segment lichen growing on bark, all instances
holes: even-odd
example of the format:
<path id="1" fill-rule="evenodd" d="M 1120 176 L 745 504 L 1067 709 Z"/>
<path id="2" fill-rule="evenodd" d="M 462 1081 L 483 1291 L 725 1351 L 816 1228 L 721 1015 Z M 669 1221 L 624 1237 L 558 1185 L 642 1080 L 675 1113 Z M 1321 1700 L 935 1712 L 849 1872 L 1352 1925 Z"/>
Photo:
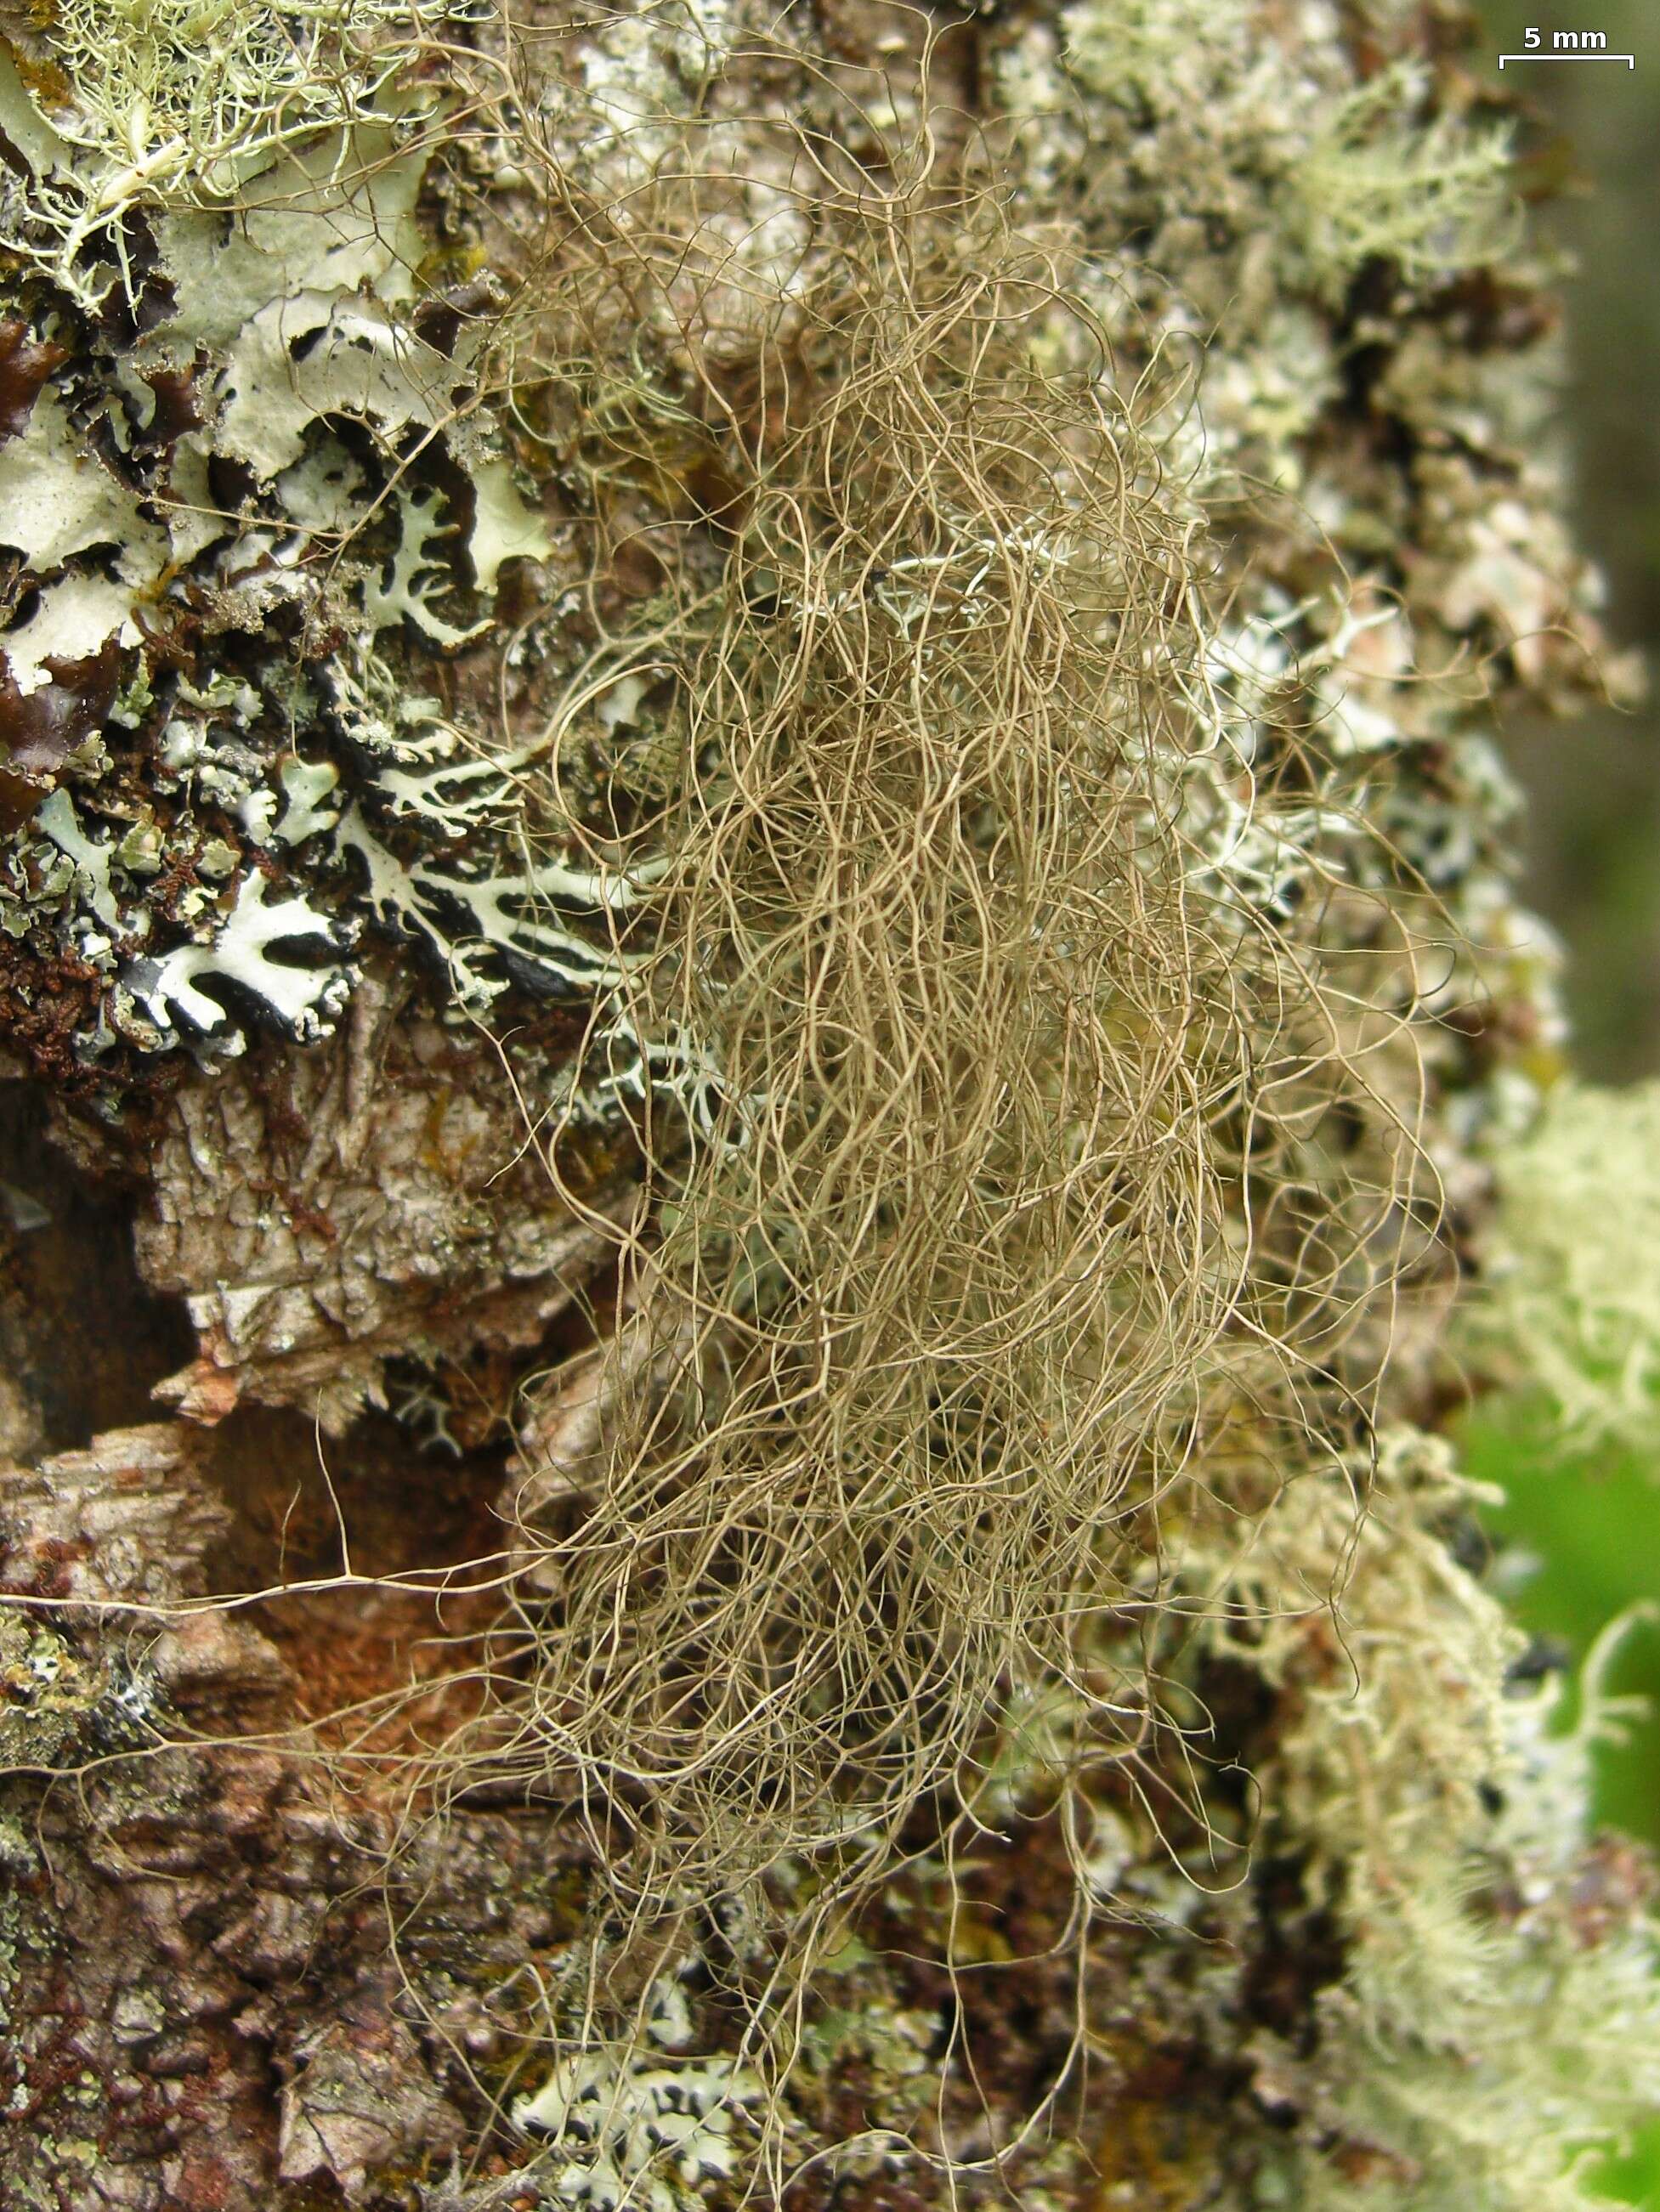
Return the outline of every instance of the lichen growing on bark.
<path id="1" fill-rule="evenodd" d="M 1539 1117 L 1502 1152 L 1502 1231 L 1482 1279 L 1466 1301 L 1465 1327 L 1475 1354 L 1498 1363 L 1507 1381 L 1537 1395 L 1564 1438 L 1582 1449 L 1622 1445 L 1648 1455 L 1655 1437 L 1654 1385 L 1660 1286 L 1655 1270 L 1660 1095 L 1651 1084 L 1618 1093 L 1568 1082 L 1554 1088 Z"/>
<path id="2" fill-rule="evenodd" d="M 1451 10 L 1120 0 L 974 9 L 679 0 L 653 7 L 140 4 L 112 15 L 68 3 L 0 52 L 0 539 L 4 539 L 0 1007 L 9 1056 L 84 1172 L 125 1182 L 143 1285 L 182 1303 L 194 1358 L 151 1316 L 117 1367 L 175 1419 L 63 1435 L 39 1387 L 9 1407 L 4 1519 L 6 2184 L 21 2203 L 80 2206 L 951 2204 L 1569 2208 L 1589 2200 L 1572 2161 L 1651 2103 L 1659 2003 L 1638 1855 L 1586 1832 L 1584 1763 L 1466 1554 L 1474 1498 L 1434 1431 L 1460 1262 L 1496 1257 L 1492 1163 L 1561 1073 L 1553 955 L 1512 890 L 1515 797 L 1493 733 L 1505 697 L 1567 704 L 1599 678 L 1595 584 L 1563 532 L 1540 423 L 1553 312 L 1508 199 L 1505 118 L 1459 61 Z M 0 1315 L 28 1381 L 72 1358 L 8 1290 Z"/>

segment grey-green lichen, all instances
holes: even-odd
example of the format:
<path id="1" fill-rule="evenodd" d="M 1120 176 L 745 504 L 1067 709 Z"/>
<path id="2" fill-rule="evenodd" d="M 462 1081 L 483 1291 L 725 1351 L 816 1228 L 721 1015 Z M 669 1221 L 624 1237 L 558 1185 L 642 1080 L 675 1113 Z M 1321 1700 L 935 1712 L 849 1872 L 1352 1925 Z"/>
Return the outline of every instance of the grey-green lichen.
<path id="1" fill-rule="evenodd" d="M 130 301 L 136 293 L 125 219 L 137 209 L 231 206 L 278 155 L 374 112 L 378 97 L 415 50 L 420 27 L 405 7 L 377 0 L 297 0 L 246 8 L 216 0 L 143 0 L 111 10 L 69 0 L 52 15 L 52 61 L 63 82 L 35 81 L 46 98 L 28 101 L 8 64 L 9 135 L 33 173 L 29 190 L 8 180 L 4 240 L 11 251 L 35 263 L 81 307 L 96 307 L 119 276 Z"/>
<path id="2" fill-rule="evenodd" d="M 465 1006 L 486 1004 L 502 988 L 502 959 L 544 974 L 552 992 L 581 988 L 566 957 L 594 957 L 535 915 L 550 894 L 581 897 L 572 874 L 511 852 L 494 866 L 395 860 L 338 784 L 340 766 L 295 732 L 331 727 L 368 805 L 423 827 L 440 847 L 507 812 L 516 760 L 459 759 L 463 738 L 431 702 L 403 693 L 375 644 L 387 632 L 452 648 L 484 629 L 504 562 L 549 552 L 546 532 L 520 495 L 502 435 L 471 404 L 485 325 L 461 307 L 440 346 L 417 327 L 415 265 L 426 250 L 414 220 L 442 102 L 400 83 L 413 50 L 407 36 L 355 88 L 342 82 L 318 107 L 235 48 L 216 64 L 244 91 L 262 82 L 267 107 L 239 135 L 185 64 L 178 25 L 148 22 L 153 64 L 179 76 L 175 103 L 208 101 L 208 122 L 119 81 L 131 56 L 120 22 L 92 11 L 70 26 L 57 66 L 90 70 L 99 105 L 62 160 L 47 147 L 58 107 L 7 65 L 0 121 L 32 173 L 11 183 L 14 252 L 29 251 L 28 224 L 110 124 L 103 103 L 143 106 L 168 158 L 131 161 L 118 182 L 85 185 L 99 224 L 64 242 L 55 273 L 104 268 L 137 209 L 155 240 L 142 334 L 65 346 L 73 306 L 46 307 L 11 337 L 36 357 L 70 356 L 0 452 L 0 481 L 27 613 L 4 636 L 18 757 L 30 758 L 31 732 L 58 786 L 9 857 L 6 927 L 35 948 L 54 947 L 97 977 L 97 1020 L 75 1040 L 89 1062 L 122 1045 L 149 1054 L 188 1041 L 210 1058 L 240 1048 L 246 1009 L 301 1042 L 327 1033 L 349 995 L 354 908 L 436 945 Z M 88 731 L 73 747 L 60 743 L 81 671 L 101 711 L 151 751 L 137 774 Z M 238 13 L 243 40 L 276 40 L 295 67 L 306 68 L 307 11 Z M 185 125 L 231 132 L 234 175 L 204 167 Z M 356 639 L 345 652 L 292 651 L 295 634 Z M 350 48 L 361 28 L 342 19 L 322 28 Z M 160 691 L 128 678 L 167 659 Z M 196 681 L 197 636 L 221 641 Z M 229 468 L 240 488 L 228 506 L 212 485 Z M 112 39 L 110 69 L 92 67 L 99 37 Z M 90 275 L 60 288 L 81 307 Z"/>

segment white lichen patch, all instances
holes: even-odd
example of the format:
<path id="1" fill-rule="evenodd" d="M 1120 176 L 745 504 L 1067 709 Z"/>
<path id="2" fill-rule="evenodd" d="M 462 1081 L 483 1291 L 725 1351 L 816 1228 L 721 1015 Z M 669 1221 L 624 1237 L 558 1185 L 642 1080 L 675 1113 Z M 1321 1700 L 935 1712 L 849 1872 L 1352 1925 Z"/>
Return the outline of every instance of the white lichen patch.
<path id="1" fill-rule="evenodd" d="M 1061 13 L 1067 69 L 1085 91 L 1123 106 L 1170 115 L 1214 98 L 1221 85 L 1231 84 L 1230 97 L 1243 101 L 1268 88 L 1276 61 L 1268 43 L 1255 40 L 1250 0 L 1079 0 Z"/>
<path id="2" fill-rule="evenodd" d="M 527 2134 L 550 2138 L 555 2158 L 548 2183 L 557 2203 L 604 2212 L 639 2206 L 645 2212 L 678 2212 L 702 2183 L 732 2178 L 737 2169 L 736 2122 L 762 2095 L 757 2078 L 726 2058 L 667 2060 L 645 2049 L 588 2049 L 560 2060 L 543 2089 L 514 2106 L 513 2123 Z"/>
<path id="3" fill-rule="evenodd" d="M 240 1050 L 242 1040 L 233 1012 L 212 987 L 229 984 L 263 1005 L 295 1042 L 308 1043 L 328 1033 L 350 988 L 345 970 L 333 961 L 306 967 L 294 956 L 320 946 L 328 954 L 344 950 L 339 927 L 298 895 L 267 902 L 268 879 L 256 870 L 245 876 L 222 926 L 208 944 L 180 946 L 156 959 L 142 959 L 128 968 L 116 993 L 117 1018 L 129 1034 L 140 1019 L 152 1024 L 159 1037 L 176 1033 L 179 1027 L 220 1049 Z"/>
<path id="4" fill-rule="evenodd" d="M 380 630 L 451 651 L 482 632 L 506 562 L 544 556 L 550 543 L 501 443 L 475 413 L 479 324 L 463 327 L 446 353 L 415 329 L 416 200 L 431 160 L 432 96 L 402 93 L 372 33 L 389 17 L 351 8 L 240 11 L 227 50 L 157 94 L 143 74 L 181 69 L 184 34 L 214 36 L 215 12 L 157 3 L 131 22 L 73 10 L 61 21 L 60 52 L 76 97 L 46 108 L 8 61 L 0 76 L 0 126 L 33 167 L 27 187 L 12 179 L 0 232 L 77 300 L 108 287 L 129 209 L 143 209 L 168 290 L 131 343 L 66 361 L 0 449 L 0 528 L 27 564 L 10 627 L 0 635 L 0 674 L 53 726 L 59 687 L 112 653 L 125 669 L 152 641 L 202 619 L 258 641 L 272 622 L 339 623 L 369 641 Z M 109 762 L 79 761 L 74 799 L 61 791 L 4 862 L 5 927 L 20 937 L 43 925 L 106 982 L 100 1019 L 78 1042 L 91 1059 L 115 1044 L 219 1057 L 240 1049 L 250 1012 L 301 1042 L 327 1032 L 350 992 L 350 927 L 333 884 L 268 885 L 244 857 L 312 847 L 342 820 L 338 765 L 313 759 L 301 784 L 289 736 L 296 711 L 316 718 L 317 692 L 277 665 L 252 682 L 210 663 L 201 686 L 182 672 L 165 679 L 155 769 L 143 797 L 113 788 Z M 471 871 L 463 933 L 497 931 L 516 957 L 564 950 L 565 938 L 529 918 L 544 884 L 489 864 Z M 402 752 L 378 805 L 447 841 L 480 823 L 461 772 L 418 798 Z M 410 477 L 410 446 L 477 477 L 458 513 L 437 482 Z M 225 130 L 237 141 L 230 170 L 177 167 L 177 146 Z M 234 115 L 271 39 L 283 46 L 261 94 L 268 130 Z M 318 101 L 289 83 L 327 51 L 340 63 Z M 350 894 L 356 866 L 341 847 L 333 870 Z M 296 964 L 289 948 L 303 939 L 331 957 Z M 502 778 L 477 772 L 500 816 Z M 173 888 L 159 914 L 150 888 L 164 873 Z M 241 488 L 229 504 L 218 489 L 228 465 Z M 126 43 L 94 69 L 115 27 Z M 126 164 L 105 177 L 120 138 Z"/>

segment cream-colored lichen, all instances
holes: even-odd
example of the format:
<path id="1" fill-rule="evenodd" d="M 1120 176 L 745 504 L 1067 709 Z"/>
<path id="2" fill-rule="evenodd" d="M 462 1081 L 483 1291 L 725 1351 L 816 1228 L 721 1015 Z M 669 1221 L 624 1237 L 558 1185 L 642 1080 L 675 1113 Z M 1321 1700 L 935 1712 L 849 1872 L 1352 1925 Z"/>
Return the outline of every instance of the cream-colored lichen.
<path id="1" fill-rule="evenodd" d="M 1581 1449 L 1630 1448 L 1648 1455 L 1660 1439 L 1660 1087 L 1649 1083 L 1615 1091 L 1566 1081 L 1553 1088 L 1531 1126 L 1493 1152 L 1501 1201 L 1499 1221 L 1481 1275 L 1471 1287 L 1466 1324 L 1469 1346 L 1506 1380 L 1541 1399 L 1557 1420 L 1565 1443 Z"/>
<path id="2" fill-rule="evenodd" d="M 10 182 L 0 201 L 0 241 L 47 273 L 83 307 L 94 307 L 118 279 L 131 300 L 135 282 L 126 223 L 135 211 L 159 207 L 228 207 L 277 156 L 368 115 L 421 43 L 419 15 L 401 0 L 66 0 L 52 13 L 51 56 L 67 82 L 62 99 L 31 103 L 8 57 L 0 76 L 0 122 L 34 172 L 27 192 Z"/>
<path id="3" fill-rule="evenodd" d="M 1501 259 L 1517 239 L 1508 133 L 1502 127 L 1477 131 L 1455 115 L 1420 122 L 1426 82 L 1420 71 L 1404 63 L 1381 72 L 1330 110 L 1291 172 L 1283 218 L 1288 241 L 1304 257 L 1312 283 L 1323 292 L 1341 291 L 1369 258 L 1391 263 L 1410 282 L 1421 284 L 1480 263 Z"/>
<path id="4" fill-rule="evenodd" d="M 1560 1683 L 1517 1674 L 1524 1639 L 1451 1549 L 1446 1532 L 1483 1497 L 1462 1478 L 1445 1443 L 1400 1430 L 1383 1437 L 1369 1510 L 1360 1520 L 1349 1487 L 1316 1477 L 1292 1486 L 1268 1516 L 1206 1638 L 1261 1672 L 1293 1717 L 1259 1773 L 1266 1838 L 1295 1842 L 1310 1908 L 1332 1911 L 1347 1938 L 1346 1975 L 1316 2001 L 1320 2039 L 1303 2139 L 1281 2175 L 1290 2202 L 1332 2212 L 1376 2203 L 1395 2212 L 1575 2212 L 1596 2201 L 1572 2154 L 1614 2141 L 1660 2103 L 1660 1984 L 1641 1884 L 1596 1855 L 1588 1822 L 1590 1747 L 1619 1717 L 1600 1694 L 1600 1667 L 1589 1668 L 1574 1727 L 1562 1726 Z"/>

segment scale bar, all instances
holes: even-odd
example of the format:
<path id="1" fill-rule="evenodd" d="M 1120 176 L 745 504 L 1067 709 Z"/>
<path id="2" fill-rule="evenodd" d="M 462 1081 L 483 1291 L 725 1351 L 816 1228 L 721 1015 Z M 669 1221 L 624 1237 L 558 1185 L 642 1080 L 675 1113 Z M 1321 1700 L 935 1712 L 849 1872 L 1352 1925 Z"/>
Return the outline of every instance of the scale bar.
<path id="1" fill-rule="evenodd" d="M 1507 62 L 1622 62 L 1633 70 L 1635 65 L 1634 54 L 1594 52 L 1556 53 L 1529 52 L 1502 54 L 1498 58 L 1499 70 L 1503 69 Z"/>

